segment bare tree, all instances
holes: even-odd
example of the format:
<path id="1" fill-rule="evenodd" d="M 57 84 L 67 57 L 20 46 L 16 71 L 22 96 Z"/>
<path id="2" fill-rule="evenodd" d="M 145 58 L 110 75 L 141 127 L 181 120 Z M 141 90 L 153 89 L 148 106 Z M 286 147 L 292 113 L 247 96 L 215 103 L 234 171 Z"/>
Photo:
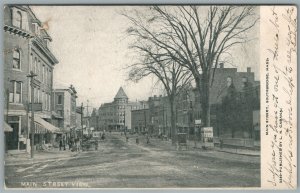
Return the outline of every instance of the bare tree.
<path id="1" fill-rule="evenodd" d="M 167 95 L 170 107 L 171 115 L 171 133 L 172 143 L 174 144 L 176 141 L 177 132 L 176 127 L 176 105 L 175 101 L 178 94 L 189 85 L 191 78 L 191 73 L 186 68 L 179 64 L 168 55 L 162 52 L 163 50 L 158 46 L 147 40 L 147 33 L 141 28 L 137 25 L 138 21 L 134 26 L 128 29 L 127 32 L 129 35 L 134 37 L 133 42 L 130 46 L 139 56 L 138 62 L 128 65 L 129 71 L 129 80 L 137 82 L 147 76 L 155 76 L 159 82 L 163 85 Z M 130 16 L 126 15 L 126 17 L 131 18 Z"/>
<path id="2" fill-rule="evenodd" d="M 197 89 L 201 95 L 200 100 L 202 111 L 202 119 L 205 126 L 210 126 L 210 88 L 213 83 L 215 71 L 221 58 L 230 53 L 230 50 L 233 46 L 247 42 L 250 38 L 247 36 L 247 32 L 254 26 L 258 20 L 255 13 L 255 7 L 251 6 L 196 6 L 154 6 L 150 8 L 152 14 L 138 14 L 137 18 L 128 18 L 143 32 L 141 36 L 152 44 L 160 48 L 160 53 L 167 56 L 173 60 L 178 64 L 188 69 L 195 79 Z M 147 21 L 150 25 L 143 21 Z"/>

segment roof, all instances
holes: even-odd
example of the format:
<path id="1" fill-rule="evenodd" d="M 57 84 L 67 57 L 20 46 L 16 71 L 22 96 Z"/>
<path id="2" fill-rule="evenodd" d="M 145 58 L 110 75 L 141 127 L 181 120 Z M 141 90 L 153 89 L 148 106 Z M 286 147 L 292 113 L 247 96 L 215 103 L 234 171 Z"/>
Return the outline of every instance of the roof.
<path id="1" fill-rule="evenodd" d="M 124 99 L 124 98 L 128 99 L 128 98 L 122 87 L 120 87 L 115 97 L 113 98 L 118 99 Z"/>

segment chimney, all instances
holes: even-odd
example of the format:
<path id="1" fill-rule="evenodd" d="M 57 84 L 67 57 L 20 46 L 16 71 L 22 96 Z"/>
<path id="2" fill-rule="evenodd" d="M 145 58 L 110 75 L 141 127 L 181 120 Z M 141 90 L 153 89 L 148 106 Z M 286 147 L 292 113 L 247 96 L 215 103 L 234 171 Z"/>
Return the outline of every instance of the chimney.
<path id="1" fill-rule="evenodd" d="M 219 66 L 220 64 L 220 69 L 223 69 L 224 67 L 224 63 L 220 63 Z"/>
<path id="2" fill-rule="evenodd" d="M 247 72 L 250 73 L 251 71 L 251 67 L 247 67 Z"/>

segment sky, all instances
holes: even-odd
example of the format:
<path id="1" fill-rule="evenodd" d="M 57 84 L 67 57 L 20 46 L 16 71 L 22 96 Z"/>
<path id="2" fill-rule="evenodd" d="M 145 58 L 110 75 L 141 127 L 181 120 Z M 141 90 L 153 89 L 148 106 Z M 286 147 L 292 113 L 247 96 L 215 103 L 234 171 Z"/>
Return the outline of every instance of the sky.
<path id="1" fill-rule="evenodd" d="M 85 107 L 87 104 L 87 99 L 90 107 L 98 108 L 102 103 L 111 102 L 119 89 L 122 86 L 131 101 L 140 100 L 147 100 L 149 96 L 162 93 L 161 89 L 155 88 L 153 77 L 146 78 L 137 83 L 126 81 L 128 72 L 124 67 L 135 60 L 128 49 L 129 40 L 125 32 L 129 25 L 128 20 L 119 13 L 126 7 L 116 6 L 31 6 L 31 8 L 41 22 L 47 22 L 49 26 L 48 31 L 53 40 L 50 45 L 50 49 L 59 61 L 54 68 L 54 88 L 67 88 L 72 84 L 76 89 L 78 93 L 78 97 L 77 104 L 79 105 L 83 102 Z M 253 40 L 243 46 L 237 47 L 233 50 L 232 63 L 238 67 L 238 71 L 246 71 L 247 66 L 251 67 L 256 74 L 256 79 L 259 79 L 259 24 L 254 29 L 249 32 Z M 131 9 L 129 6 L 125 9 Z"/>

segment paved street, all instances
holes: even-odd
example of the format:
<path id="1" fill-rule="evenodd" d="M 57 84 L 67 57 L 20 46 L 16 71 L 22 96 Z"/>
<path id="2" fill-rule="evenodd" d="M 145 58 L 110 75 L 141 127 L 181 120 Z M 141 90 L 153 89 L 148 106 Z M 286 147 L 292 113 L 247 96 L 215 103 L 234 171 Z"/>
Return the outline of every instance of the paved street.
<path id="1" fill-rule="evenodd" d="M 11 187 L 25 187 L 32 188 L 36 187 L 59 188 L 84 188 L 88 187 L 99 188 L 160 188 L 193 187 L 256 187 L 260 186 L 260 157 L 256 156 L 249 156 L 213 151 L 195 150 L 191 148 L 187 151 L 178 151 L 171 146 L 170 142 L 152 138 L 150 144 L 146 144 L 146 139 L 140 136 L 140 144 L 136 145 L 134 136 L 130 135 L 129 142 L 126 142 L 125 137 L 120 135 L 120 133 L 107 134 L 106 140 L 99 143 L 99 149 L 96 151 L 78 152 L 55 152 L 56 155 L 48 159 L 37 159 L 39 155 L 36 155 L 36 161 L 28 160 L 17 160 L 9 162 L 6 160 L 5 172 L 6 180 L 6 186 Z"/>

